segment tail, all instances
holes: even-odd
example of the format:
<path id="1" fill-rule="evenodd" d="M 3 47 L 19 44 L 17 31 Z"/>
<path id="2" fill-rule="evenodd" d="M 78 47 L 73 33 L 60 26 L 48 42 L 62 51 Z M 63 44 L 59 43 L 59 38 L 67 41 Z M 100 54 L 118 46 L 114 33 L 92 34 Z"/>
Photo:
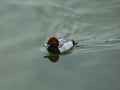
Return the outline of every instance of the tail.
<path id="1" fill-rule="evenodd" d="M 72 39 L 73 45 L 77 45 L 79 43 L 77 41 L 73 40 Z"/>

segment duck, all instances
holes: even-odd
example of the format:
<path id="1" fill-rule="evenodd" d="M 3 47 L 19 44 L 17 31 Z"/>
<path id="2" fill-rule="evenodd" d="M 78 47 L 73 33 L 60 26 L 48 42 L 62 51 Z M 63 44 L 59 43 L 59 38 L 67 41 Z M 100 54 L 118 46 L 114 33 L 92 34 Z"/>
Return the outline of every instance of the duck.
<path id="1" fill-rule="evenodd" d="M 59 54 L 64 53 L 72 49 L 78 42 L 77 42 L 74 40 L 68 40 L 62 39 L 58 39 L 54 36 L 53 36 L 49 38 L 47 43 L 42 46 L 45 47 L 46 47 L 47 51 L 52 54 Z"/>

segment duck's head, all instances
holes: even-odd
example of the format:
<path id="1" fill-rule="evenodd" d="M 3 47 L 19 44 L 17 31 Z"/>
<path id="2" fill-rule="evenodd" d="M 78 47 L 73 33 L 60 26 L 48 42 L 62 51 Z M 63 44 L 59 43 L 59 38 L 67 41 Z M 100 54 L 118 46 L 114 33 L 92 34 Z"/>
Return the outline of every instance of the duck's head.
<path id="1" fill-rule="evenodd" d="M 47 43 L 47 45 L 51 46 L 52 47 L 58 47 L 59 43 L 58 39 L 56 37 L 53 37 L 49 38 L 49 39 Z"/>
<path id="2" fill-rule="evenodd" d="M 49 39 L 47 44 L 53 47 L 58 47 L 59 43 L 58 39 L 56 37 L 53 37 L 49 38 Z"/>

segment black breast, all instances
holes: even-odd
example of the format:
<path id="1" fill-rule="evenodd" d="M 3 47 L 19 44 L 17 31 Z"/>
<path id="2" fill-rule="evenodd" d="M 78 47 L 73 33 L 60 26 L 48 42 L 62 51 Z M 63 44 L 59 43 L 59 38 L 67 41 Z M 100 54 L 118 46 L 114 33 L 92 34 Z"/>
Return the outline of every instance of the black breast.
<path id="1" fill-rule="evenodd" d="M 51 53 L 59 54 L 60 52 L 58 48 L 56 47 L 55 47 L 50 46 L 46 49 Z"/>

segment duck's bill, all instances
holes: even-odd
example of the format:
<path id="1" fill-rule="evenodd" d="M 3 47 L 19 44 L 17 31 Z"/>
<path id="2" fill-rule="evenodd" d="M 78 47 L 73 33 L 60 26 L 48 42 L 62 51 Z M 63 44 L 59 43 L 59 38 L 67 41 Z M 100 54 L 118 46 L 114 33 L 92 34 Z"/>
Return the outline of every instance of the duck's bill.
<path id="1" fill-rule="evenodd" d="M 43 47 L 48 47 L 50 45 L 48 44 L 44 44 Z"/>

